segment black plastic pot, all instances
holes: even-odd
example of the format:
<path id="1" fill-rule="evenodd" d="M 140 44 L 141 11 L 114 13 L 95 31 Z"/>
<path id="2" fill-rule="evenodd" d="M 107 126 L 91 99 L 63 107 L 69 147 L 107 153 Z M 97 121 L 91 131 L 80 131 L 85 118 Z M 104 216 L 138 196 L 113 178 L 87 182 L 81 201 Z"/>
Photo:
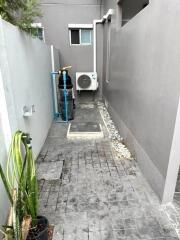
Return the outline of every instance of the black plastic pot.
<path id="1" fill-rule="evenodd" d="M 31 235 L 31 238 L 27 238 L 27 239 L 36 240 L 48 240 L 48 227 L 49 223 L 47 219 L 43 216 L 38 216 L 37 219 L 37 226 L 41 226 L 42 229 L 39 231 L 41 232 L 37 231 L 37 234 L 33 234 L 33 238 Z"/>

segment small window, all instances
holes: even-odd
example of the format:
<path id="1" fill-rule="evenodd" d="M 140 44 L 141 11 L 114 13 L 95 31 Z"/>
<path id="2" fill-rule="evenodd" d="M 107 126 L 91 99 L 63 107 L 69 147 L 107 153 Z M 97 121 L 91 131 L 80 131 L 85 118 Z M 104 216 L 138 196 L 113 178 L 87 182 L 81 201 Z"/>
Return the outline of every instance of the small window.
<path id="1" fill-rule="evenodd" d="M 44 28 L 43 28 L 41 23 L 33 23 L 29 29 L 30 34 L 34 37 L 38 38 L 43 41 L 45 41 L 44 32 Z"/>
<path id="2" fill-rule="evenodd" d="M 42 28 L 38 28 L 37 31 L 37 36 L 40 40 L 44 40 L 44 29 Z"/>
<path id="3" fill-rule="evenodd" d="M 90 30 L 82 29 L 81 32 L 81 44 L 91 44 L 91 31 Z"/>
<path id="4" fill-rule="evenodd" d="M 90 29 L 70 29 L 70 45 L 91 45 L 91 34 L 92 30 Z"/>
<path id="5" fill-rule="evenodd" d="M 80 44 L 80 38 L 79 29 L 72 29 L 71 32 L 71 44 Z"/>

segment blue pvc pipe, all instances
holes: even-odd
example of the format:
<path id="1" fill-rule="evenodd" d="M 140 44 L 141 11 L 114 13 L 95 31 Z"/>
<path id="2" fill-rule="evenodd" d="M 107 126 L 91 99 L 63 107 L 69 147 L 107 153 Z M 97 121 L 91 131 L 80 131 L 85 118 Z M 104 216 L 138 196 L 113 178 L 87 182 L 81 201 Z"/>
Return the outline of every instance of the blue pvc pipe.
<path id="1" fill-rule="evenodd" d="M 55 97 L 54 88 L 54 84 L 53 84 L 55 80 L 55 78 L 56 72 L 52 72 L 51 75 L 51 82 L 52 92 L 53 100 L 52 98 L 53 102 L 53 115 L 55 116 L 53 116 L 55 120 L 57 118 L 57 114 L 55 110 L 55 102 L 54 95 Z"/>
<path id="2" fill-rule="evenodd" d="M 53 108 L 54 120 L 60 119 L 59 118 L 61 114 L 58 111 L 58 114 L 55 110 L 54 94 L 54 87 L 53 83 L 55 80 L 55 75 L 59 75 L 59 72 L 51 72 L 51 83 L 52 87 L 53 101 Z M 66 119 L 64 122 L 63 120 L 61 121 L 59 120 L 55 122 L 60 123 L 68 123 L 68 113 L 67 98 L 66 82 L 66 76 L 64 76 L 63 74 L 64 88 L 65 104 L 65 110 L 66 116 L 65 114 Z M 65 74 L 66 75 L 66 71 Z"/>
<path id="3" fill-rule="evenodd" d="M 64 87 L 64 94 L 65 100 L 64 98 L 65 102 L 64 100 L 65 108 L 65 120 L 67 123 L 68 119 L 68 109 L 67 100 L 68 92 L 66 87 L 66 83 L 67 77 L 66 71 L 63 71 L 63 75 Z"/>

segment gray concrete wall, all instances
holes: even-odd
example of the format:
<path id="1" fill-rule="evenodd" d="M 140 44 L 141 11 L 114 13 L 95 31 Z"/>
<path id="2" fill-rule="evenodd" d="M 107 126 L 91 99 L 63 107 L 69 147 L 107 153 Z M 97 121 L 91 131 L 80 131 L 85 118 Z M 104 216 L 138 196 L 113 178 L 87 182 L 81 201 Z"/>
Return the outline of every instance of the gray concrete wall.
<path id="1" fill-rule="evenodd" d="M 179 26 L 180 6 L 178 0 L 161 0 L 157 1 L 151 1 L 149 6 L 144 9 L 123 27 L 117 27 L 117 15 L 115 14 L 112 19 L 111 26 L 110 69 L 110 83 L 103 82 L 103 93 L 110 106 L 109 108 L 115 121 L 127 143 L 137 158 L 144 174 L 148 179 L 156 193 L 165 201 L 170 198 L 163 199 L 165 183 L 169 164 L 169 158 L 173 136 L 180 90 L 180 80 L 179 82 L 180 70 L 179 66 L 180 48 L 179 42 L 180 38 L 180 30 Z M 108 8 L 112 8 L 116 9 L 116 0 L 111 1 L 105 0 L 105 13 Z M 104 41 L 104 63 L 106 60 L 106 41 Z M 104 31 L 104 39 L 106 39 L 106 31 Z"/>
<path id="2" fill-rule="evenodd" d="M 74 81 L 75 79 L 75 72 L 93 72 L 93 43 L 89 46 L 70 46 L 69 37 L 68 24 L 92 24 L 94 19 L 99 19 L 101 15 L 102 8 L 100 4 L 101 0 L 78 0 L 74 1 L 70 0 L 41 0 L 41 7 L 43 16 L 40 20 L 45 28 L 45 38 L 47 43 L 52 44 L 57 48 L 60 49 L 61 61 L 61 66 L 72 65 L 71 75 Z M 102 73 L 102 55 L 103 42 L 102 27 L 98 25 L 98 44 L 98 64 L 97 68 L 100 84 L 101 85 Z M 100 90 L 98 96 L 101 92 L 101 86 Z"/>
<path id="3" fill-rule="evenodd" d="M 50 74 L 52 70 L 51 61 L 51 53 L 50 46 L 48 46 L 38 39 L 34 39 L 22 32 L 16 27 L 0 19 L 0 105 L 1 103 L 0 112 L 0 161 L 4 168 L 6 166 L 7 154 L 12 135 L 15 131 L 20 130 L 31 133 L 34 156 L 36 158 L 40 151 L 45 140 L 53 118 L 52 97 L 51 79 Z M 8 210 L 8 202 L 1 179 L 0 181 L 0 225 L 5 223 Z M 23 108 L 25 105 L 29 107 L 34 104 L 35 108 L 35 112 L 32 117 L 26 118 L 23 117 Z"/>

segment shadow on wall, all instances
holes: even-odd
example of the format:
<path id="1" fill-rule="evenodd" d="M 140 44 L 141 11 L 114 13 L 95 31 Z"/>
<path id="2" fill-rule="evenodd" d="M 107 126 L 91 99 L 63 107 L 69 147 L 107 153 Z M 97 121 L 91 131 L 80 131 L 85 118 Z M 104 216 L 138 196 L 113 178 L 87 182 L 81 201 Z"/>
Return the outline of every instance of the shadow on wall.
<path id="1" fill-rule="evenodd" d="M 136 15 L 142 10 L 149 5 L 149 0 L 138 0 L 134 1 L 130 0 L 119 0 L 118 5 L 119 11 L 121 12 L 122 16 L 122 26 L 124 25 Z"/>

